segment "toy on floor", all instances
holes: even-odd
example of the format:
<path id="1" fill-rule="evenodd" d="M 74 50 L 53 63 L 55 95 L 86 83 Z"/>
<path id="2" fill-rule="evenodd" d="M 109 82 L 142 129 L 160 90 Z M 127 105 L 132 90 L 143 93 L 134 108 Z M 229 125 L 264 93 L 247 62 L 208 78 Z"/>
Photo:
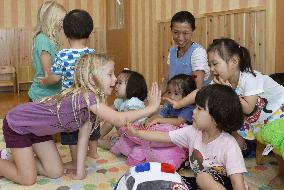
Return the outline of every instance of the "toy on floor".
<path id="1" fill-rule="evenodd" d="M 150 162 L 146 162 L 130 168 L 119 180 L 114 190 L 189 190 L 182 180 L 181 176 L 177 173 L 172 165 L 165 163 Z"/>

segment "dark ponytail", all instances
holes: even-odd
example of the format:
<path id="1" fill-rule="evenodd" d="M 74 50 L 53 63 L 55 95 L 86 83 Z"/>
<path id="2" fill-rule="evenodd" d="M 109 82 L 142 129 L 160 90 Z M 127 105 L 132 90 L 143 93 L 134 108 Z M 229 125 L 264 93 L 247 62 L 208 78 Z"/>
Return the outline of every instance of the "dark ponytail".
<path id="1" fill-rule="evenodd" d="M 240 65 L 239 63 L 240 71 L 244 72 L 243 71 L 252 73 L 255 77 L 256 76 L 254 72 L 253 71 L 251 64 L 251 60 L 250 53 L 248 49 L 242 46 L 239 46 L 240 52 L 240 57 L 239 55 L 240 61 Z"/>

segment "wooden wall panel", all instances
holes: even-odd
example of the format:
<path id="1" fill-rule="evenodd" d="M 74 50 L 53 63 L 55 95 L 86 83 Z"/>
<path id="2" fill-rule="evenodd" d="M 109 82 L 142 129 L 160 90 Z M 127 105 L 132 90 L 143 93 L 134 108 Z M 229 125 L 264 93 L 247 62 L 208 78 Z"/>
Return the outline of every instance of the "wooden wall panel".
<path id="1" fill-rule="evenodd" d="M 1 60 L 0 64 L 3 65 L 12 65 L 17 61 L 17 57 L 18 55 L 16 46 L 13 44 L 17 44 L 17 38 L 18 36 L 14 29 L 5 29 L 4 30 L 0 30 L 0 43 L 2 47 L 0 52 Z"/>
<path id="2" fill-rule="evenodd" d="M 18 54 L 18 61 L 12 64 L 16 66 L 16 67 L 21 66 L 31 66 L 32 60 L 32 49 L 33 33 L 32 29 L 15 29 L 15 33 L 16 33 L 18 37 L 17 42 L 18 40 L 18 47 L 16 52 L 14 53 L 17 54 Z"/>
<path id="3" fill-rule="evenodd" d="M 245 22 L 244 17 L 245 19 L 245 13 L 241 13 L 239 14 L 234 14 L 234 23 L 232 23 L 234 26 L 234 34 L 233 36 L 229 36 L 231 37 L 238 42 L 244 46 L 245 34 L 244 28 Z"/>
<path id="4" fill-rule="evenodd" d="M 256 26 L 256 12 L 251 12 L 245 15 L 246 26 L 245 29 L 246 36 L 245 34 L 245 42 L 244 46 L 248 48 L 250 51 L 251 58 L 252 62 L 252 67 L 255 68 L 256 68 L 256 64 L 255 66 L 256 60 L 256 50 L 255 46 L 256 42 L 255 36 Z"/>
<path id="5" fill-rule="evenodd" d="M 261 6 L 265 6 L 267 0 L 212 0 L 208 1 L 202 0 L 130 0 L 130 20 L 130 32 L 131 68 L 133 68 L 144 74 L 149 85 L 153 81 L 159 81 L 159 74 L 158 65 L 167 63 L 161 63 L 158 58 L 160 53 L 158 47 L 161 42 L 158 36 L 159 30 L 158 23 L 162 21 L 169 21 L 174 14 L 178 11 L 187 10 L 193 13 L 198 18 L 200 14 L 223 11 Z M 232 27 L 230 28 L 218 29 L 223 31 L 227 35 L 234 35 L 234 28 L 231 23 L 234 21 L 229 18 L 235 18 L 229 15 L 224 21 L 222 16 L 215 22 L 224 22 Z M 201 42 L 202 46 L 207 37 L 202 37 L 194 36 L 195 40 L 197 37 Z M 151 15 L 150 22 L 146 22 L 144 17 L 141 15 Z M 198 22 L 196 22 L 197 28 L 195 35 L 199 30 L 203 31 Z M 149 8 L 147 8 L 149 4 L 153 5 Z M 142 44 L 143 40 L 145 40 L 144 46 Z M 147 53 L 147 49 L 150 49 L 149 53 Z M 150 43 L 146 43 L 148 39 Z"/>
<path id="6" fill-rule="evenodd" d="M 173 44 L 172 35 L 170 29 L 170 22 L 166 22 L 162 23 L 159 23 L 158 26 L 158 39 L 159 43 L 158 46 L 159 52 L 158 50 L 160 60 L 158 62 L 158 81 L 160 85 L 162 82 L 162 78 L 165 77 L 165 74 L 168 73 L 168 63 L 167 65 L 168 57 L 168 53 L 170 48 Z"/>
<path id="7" fill-rule="evenodd" d="M 204 47 L 207 47 L 207 34 L 206 27 L 202 27 L 205 26 L 206 26 L 206 17 L 198 17 L 200 18 L 196 19 L 196 26 L 197 26 L 193 34 L 192 40 L 197 42 Z"/>
<path id="8" fill-rule="evenodd" d="M 16 67 L 18 78 L 18 82 L 23 83 L 31 81 L 33 77 L 32 64 L 32 48 L 33 28 L 36 24 L 36 17 L 38 8 L 45 0 L 0 0 L 0 14 L 2 14 L 0 21 L 0 46 L 1 50 L 0 52 L 1 60 L 0 65 L 12 65 Z M 94 21 L 94 30 L 91 35 L 88 42 L 88 47 L 93 48 L 98 52 L 106 52 L 106 2 L 103 0 L 58 0 L 57 2 L 63 5 L 67 11 L 77 8 L 87 10 L 91 15 Z M 60 41 L 62 44 L 62 48 L 68 48 L 69 44 L 62 31 L 60 35 Z"/>
<path id="9" fill-rule="evenodd" d="M 284 74 L 284 55 L 283 51 L 284 41 L 284 26 L 283 22 L 284 18 L 284 1 L 280 0 L 276 0 L 276 11 L 274 11 L 274 13 L 276 12 L 276 16 L 275 31 L 277 31 L 275 35 L 276 42 L 275 47 L 275 62 L 277 63 L 276 68 L 276 72 L 283 72 Z M 273 27 L 272 30 L 274 29 Z M 268 15 L 267 17 L 269 17 Z"/>
<path id="10" fill-rule="evenodd" d="M 255 24 L 256 22 L 255 38 L 255 47 L 256 51 L 255 54 L 256 54 L 255 59 L 254 66 L 255 64 L 255 69 L 268 74 L 272 74 L 271 69 L 270 70 L 272 63 L 266 63 L 267 52 L 266 51 L 266 34 L 265 11 L 260 11 L 259 14 L 256 14 Z M 275 70 L 275 66 L 274 64 L 274 68 Z"/>
<path id="11" fill-rule="evenodd" d="M 36 24 L 36 17 L 38 8 L 41 4 L 48 0 L 0 0 L 0 17 L 1 15 L 0 24 L 0 28 L 6 28 L 27 27 L 34 27 Z M 92 15 L 94 22 L 95 28 L 103 28 L 105 25 L 105 0 L 57 0 L 57 2 L 63 5 L 68 11 L 76 8 L 80 9 L 84 9 L 88 11 Z"/>

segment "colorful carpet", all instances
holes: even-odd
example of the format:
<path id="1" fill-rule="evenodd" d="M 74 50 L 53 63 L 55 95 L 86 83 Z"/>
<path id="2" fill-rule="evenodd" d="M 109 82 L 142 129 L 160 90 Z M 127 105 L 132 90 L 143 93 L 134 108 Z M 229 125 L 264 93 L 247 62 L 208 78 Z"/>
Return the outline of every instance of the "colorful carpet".
<path id="1" fill-rule="evenodd" d="M 98 153 L 99 151 L 100 158 L 95 160 L 93 159 L 89 159 L 86 161 L 86 165 L 88 173 L 87 178 L 83 180 L 73 180 L 68 177 L 64 176 L 60 178 L 56 179 L 52 179 L 41 176 L 38 176 L 36 184 L 29 186 L 21 186 L 9 181 L 4 178 L 0 178 L 0 189 L 3 190 L 112 190 L 116 182 L 119 178 L 129 167 L 125 164 L 125 157 L 118 157 L 109 152 L 99 148 Z M 275 160 L 271 157 L 266 157 L 264 160 L 263 165 L 256 165 L 255 159 L 250 159 L 246 160 L 246 164 L 248 171 L 245 176 L 251 190 L 273 190 L 266 185 L 273 177 L 276 173 L 277 165 Z M 69 150 L 67 146 L 58 145 L 58 149 L 62 158 L 64 162 L 70 161 L 70 157 Z M 0 148 L 5 148 L 5 143 L 3 139 L 2 130 L 0 130 Z M 2 120 L 0 120 L 0 125 L 2 125 Z M 188 171 L 183 171 L 183 173 L 188 173 Z"/>

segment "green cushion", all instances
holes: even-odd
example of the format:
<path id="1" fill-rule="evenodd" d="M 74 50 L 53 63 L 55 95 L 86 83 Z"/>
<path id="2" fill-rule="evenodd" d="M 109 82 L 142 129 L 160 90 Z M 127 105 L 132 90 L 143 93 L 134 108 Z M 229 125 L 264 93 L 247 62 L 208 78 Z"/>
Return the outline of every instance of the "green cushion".
<path id="1" fill-rule="evenodd" d="M 275 153 L 276 153 L 283 157 L 284 157 L 284 117 L 283 117 L 279 119 L 268 123 L 268 124 L 263 125 L 260 130 L 258 134 L 257 132 L 257 140 L 263 144 L 272 144 Z"/>
<path id="2" fill-rule="evenodd" d="M 268 145 L 270 143 L 265 143 L 261 137 L 260 133 L 257 133 L 256 137 L 257 141 L 261 143 L 262 144 Z M 273 152 L 278 155 L 280 156 L 281 154 L 280 149 L 276 148 L 273 148 Z"/>

